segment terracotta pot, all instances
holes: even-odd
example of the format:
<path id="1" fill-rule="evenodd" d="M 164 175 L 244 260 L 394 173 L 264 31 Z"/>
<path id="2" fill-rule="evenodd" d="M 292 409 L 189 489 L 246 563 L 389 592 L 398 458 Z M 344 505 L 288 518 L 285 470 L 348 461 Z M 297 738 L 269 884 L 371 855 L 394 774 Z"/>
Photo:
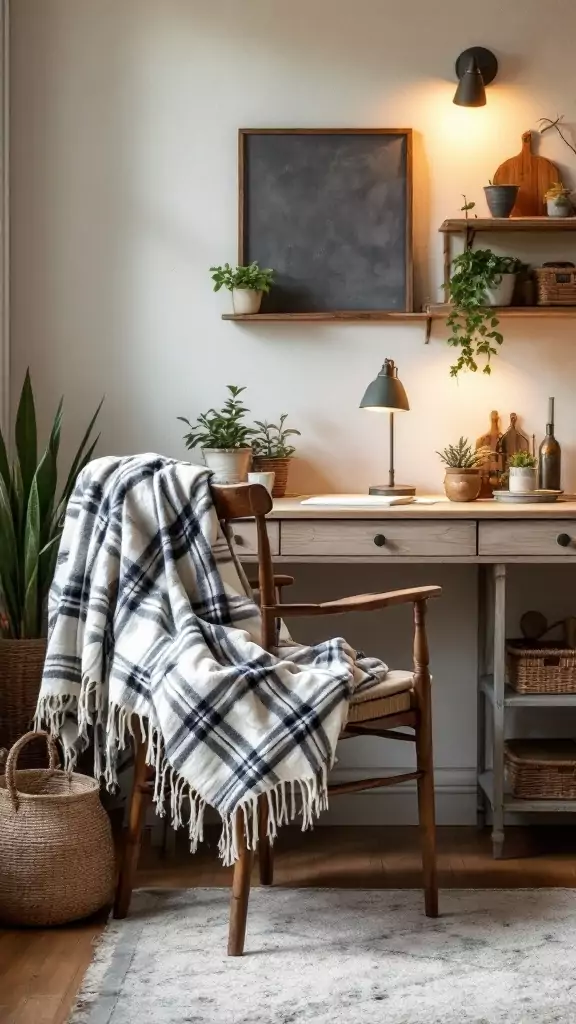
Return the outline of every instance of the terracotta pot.
<path id="1" fill-rule="evenodd" d="M 271 472 L 275 474 L 272 492 L 272 497 L 284 497 L 287 485 L 288 475 L 291 458 L 275 458 L 260 456 L 254 456 L 252 469 L 256 472 Z"/>
<path id="2" fill-rule="evenodd" d="M 46 639 L 0 640 L 0 748 L 10 749 L 19 738 L 30 730 L 35 713 L 41 683 L 46 651 Z M 46 758 L 44 741 L 40 740 L 27 746 L 21 755 L 21 767 L 26 768 L 44 767 Z"/>
<path id="3" fill-rule="evenodd" d="M 481 487 L 481 479 L 480 470 L 475 468 L 447 468 L 444 483 L 445 493 L 449 500 L 457 502 L 465 502 L 477 500 Z"/>

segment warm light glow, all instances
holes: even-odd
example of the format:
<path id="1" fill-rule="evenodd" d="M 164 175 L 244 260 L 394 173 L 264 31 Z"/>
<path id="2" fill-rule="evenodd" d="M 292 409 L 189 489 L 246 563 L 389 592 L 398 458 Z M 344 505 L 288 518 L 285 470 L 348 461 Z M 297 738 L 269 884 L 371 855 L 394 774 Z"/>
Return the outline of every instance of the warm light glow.
<path id="1" fill-rule="evenodd" d="M 384 412 L 395 413 L 399 412 L 408 411 L 403 409 L 379 406 L 362 406 L 361 409 L 374 412 Z"/>

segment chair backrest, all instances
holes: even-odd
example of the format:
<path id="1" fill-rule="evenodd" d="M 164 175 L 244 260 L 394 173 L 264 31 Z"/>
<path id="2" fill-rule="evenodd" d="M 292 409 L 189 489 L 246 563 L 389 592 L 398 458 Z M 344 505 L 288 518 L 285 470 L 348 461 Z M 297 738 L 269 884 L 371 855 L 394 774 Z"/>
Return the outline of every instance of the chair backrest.
<path id="1" fill-rule="evenodd" d="M 217 516 L 222 522 L 229 522 L 240 519 L 254 518 L 256 523 L 258 550 L 258 581 L 263 630 L 262 641 L 264 649 L 270 649 L 276 643 L 276 617 L 278 612 L 274 582 L 273 568 L 265 517 L 272 509 L 273 503 L 268 491 L 260 484 L 242 484 L 232 485 L 212 484 L 211 489 Z"/>

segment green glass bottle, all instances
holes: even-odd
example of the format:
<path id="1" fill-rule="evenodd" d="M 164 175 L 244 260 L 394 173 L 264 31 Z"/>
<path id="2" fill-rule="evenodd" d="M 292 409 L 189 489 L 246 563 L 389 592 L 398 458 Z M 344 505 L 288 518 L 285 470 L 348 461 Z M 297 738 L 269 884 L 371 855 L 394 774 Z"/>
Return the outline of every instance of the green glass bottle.
<path id="1" fill-rule="evenodd" d="M 549 408 L 548 421 L 546 427 L 546 435 L 539 448 L 539 488 L 549 490 L 561 490 L 561 448 L 554 436 L 554 400 L 552 396 L 549 400 Z"/>

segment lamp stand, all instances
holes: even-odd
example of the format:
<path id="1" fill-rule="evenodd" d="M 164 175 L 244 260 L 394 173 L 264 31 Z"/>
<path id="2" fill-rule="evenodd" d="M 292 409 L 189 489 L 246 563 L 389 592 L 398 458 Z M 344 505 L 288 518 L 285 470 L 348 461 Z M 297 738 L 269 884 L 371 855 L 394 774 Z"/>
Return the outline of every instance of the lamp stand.
<path id="1" fill-rule="evenodd" d="M 390 444 L 389 467 L 389 481 L 388 485 L 373 485 L 369 487 L 369 494 L 377 496 L 414 496 L 416 492 L 416 486 L 408 485 L 395 484 L 394 451 L 394 415 L 391 411 L 390 416 Z"/>

